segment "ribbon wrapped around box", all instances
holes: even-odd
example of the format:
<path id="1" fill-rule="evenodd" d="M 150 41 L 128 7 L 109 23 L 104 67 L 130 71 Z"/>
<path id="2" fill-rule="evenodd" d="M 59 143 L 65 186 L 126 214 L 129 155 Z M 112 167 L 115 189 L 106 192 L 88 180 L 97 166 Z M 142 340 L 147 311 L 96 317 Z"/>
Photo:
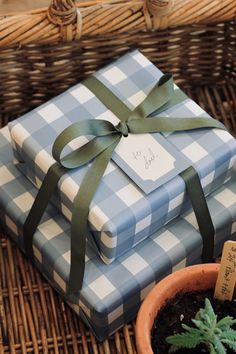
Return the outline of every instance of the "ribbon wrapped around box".
<path id="1" fill-rule="evenodd" d="M 83 257 L 87 221 L 87 214 L 95 244 L 104 261 L 111 261 L 176 217 L 188 206 L 183 179 L 187 183 L 183 173 L 192 164 L 199 174 L 206 195 L 231 178 L 232 168 L 236 152 L 236 143 L 232 136 L 222 129 L 222 125 L 211 118 L 177 88 L 170 84 L 170 76 L 161 77 L 161 73 L 138 50 L 128 54 L 69 91 L 14 122 L 10 126 L 15 156 L 22 171 L 38 186 L 44 181 L 41 203 L 36 203 L 35 212 L 28 225 L 28 229 L 35 230 L 37 225 L 33 225 L 31 221 L 37 219 L 36 212 L 51 190 L 59 183 L 59 207 L 70 220 L 72 211 L 76 215 L 72 219 L 72 233 L 81 233 L 79 240 L 84 240 L 76 252 L 78 257 Z M 152 144 L 154 140 L 164 147 L 165 153 L 172 162 L 171 168 L 166 171 L 164 165 L 160 163 L 159 154 L 153 153 L 153 145 L 147 145 L 147 153 L 143 153 L 142 148 L 137 148 L 137 140 L 130 145 L 129 137 L 117 151 L 114 158 L 113 152 L 121 137 L 138 133 L 143 135 L 138 141 L 139 145 Z M 136 165 L 140 164 L 140 155 L 145 159 L 144 170 L 156 165 L 155 176 L 162 170 L 163 174 L 157 181 L 150 182 L 150 178 L 140 182 L 140 175 L 144 171 L 131 171 L 133 162 L 123 148 L 130 152 Z M 73 146 L 73 139 L 82 135 L 96 135 L 95 139 L 82 147 Z M 78 215 L 84 220 L 86 224 L 73 231 L 73 225 L 77 225 Z M 61 158 L 61 152 L 68 143 L 72 148 L 68 154 Z M 121 169 L 110 162 L 100 185 L 100 179 L 111 157 Z M 64 167 L 68 168 L 81 167 L 75 171 L 61 178 L 66 171 Z M 80 207 L 73 211 L 79 192 Z M 87 173 L 88 163 L 96 157 L 90 169 Z M 60 161 L 62 168 L 54 167 L 55 161 Z M 72 237 L 72 253 L 77 246 Z M 195 212 L 201 209 L 201 203 L 195 206 Z M 87 211 L 89 204 L 95 192 L 89 211 Z M 203 129 L 205 126 L 219 129 Z M 116 125 L 103 120 L 115 121 Z M 45 180 L 45 173 L 51 178 Z M 211 224 L 206 218 L 205 224 Z M 192 129 L 201 128 L 198 132 Z M 212 226 L 211 235 L 215 232 Z M 77 258 L 72 254 L 72 260 Z M 142 133 L 156 133 L 152 135 Z M 201 186 L 198 180 L 200 193 Z"/>
<path id="2" fill-rule="evenodd" d="M 202 241 L 193 212 L 190 210 L 164 227 L 108 265 L 104 264 L 87 242 L 86 249 L 86 262 L 83 288 L 78 294 L 67 296 L 66 291 L 66 285 L 68 281 L 70 264 L 70 224 L 53 205 L 49 205 L 34 236 L 33 243 L 33 248 L 36 266 L 48 280 L 60 293 L 74 310 L 91 329 L 100 340 L 102 340 L 135 317 L 141 302 L 155 282 L 174 270 L 200 261 L 202 249 Z M 1 225 L 5 227 L 7 232 L 22 250 L 24 245 L 23 238 L 23 226 L 34 199 L 38 190 L 22 175 L 12 162 L 12 152 L 8 130 L 5 128 L 0 131 L 0 215 Z M 236 240 L 236 184 L 234 178 L 209 196 L 207 201 L 216 232 L 215 238 L 214 257 L 221 252 L 224 241 L 231 238 Z"/>

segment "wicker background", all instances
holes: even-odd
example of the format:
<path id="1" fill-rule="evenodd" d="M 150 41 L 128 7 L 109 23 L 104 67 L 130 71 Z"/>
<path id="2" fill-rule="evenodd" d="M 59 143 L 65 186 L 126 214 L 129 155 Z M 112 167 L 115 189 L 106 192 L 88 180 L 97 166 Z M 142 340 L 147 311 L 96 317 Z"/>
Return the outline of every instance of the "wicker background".
<path id="1" fill-rule="evenodd" d="M 15 245 L 1 232 L 0 240 L 0 353 L 61 353 L 110 354 L 114 353 L 125 354 L 135 354 L 134 323 L 125 326 L 103 343 L 99 343 L 70 309 L 51 288 L 35 268 L 25 258 Z M 235 117 L 236 103 L 236 93 L 235 86 L 226 83 L 222 85 L 197 87 L 189 88 L 188 93 L 212 114 L 219 117 L 233 129 L 236 135 L 236 121 Z"/>
<path id="2" fill-rule="evenodd" d="M 0 125 L 4 125 L 9 121 L 58 94 L 79 81 L 84 77 L 132 48 L 138 48 L 162 70 L 173 73 L 178 84 L 208 112 L 225 123 L 231 132 L 236 133 L 236 21 L 229 21 L 224 23 L 190 25 L 153 32 L 136 31 L 98 36 L 84 36 L 78 41 L 71 43 L 52 44 L 48 45 L 2 46 L 0 52 Z M 68 307 L 52 289 L 45 280 L 8 238 L 0 231 L 0 353 L 54 353 L 135 354 L 134 323 L 125 326 L 103 343 L 99 343 Z"/>
<path id="3" fill-rule="evenodd" d="M 66 353 L 103 354 L 118 353 L 122 354 L 131 353 L 135 353 L 134 334 L 134 329 L 132 324 L 126 326 L 114 335 L 108 340 L 101 343 L 97 342 L 93 335 L 87 330 L 79 319 L 51 288 L 46 281 L 32 265 L 25 258 L 19 249 L 8 239 L 1 232 L 0 239 L 0 349 L 0 353 L 45 353 Z"/>
<path id="4" fill-rule="evenodd" d="M 20 0 L 22 1 L 14 0 L 0 0 L 0 15 L 12 12 L 21 11 L 28 11 L 34 9 L 39 9 L 37 8 L 48 6 L 50 2 L 50 0 Z"/>
<path id="5" fill-rule="evenodd" d="M 212 111 L 215 117 L 223 120 L 230 129 L 236 127 L 232 112 L 235 108 L 235 100 L 234 96 L 236 76 L 236 41 L 235 37 L 236 21 L 231 21 L 214 25 L 199 25 L 169 29 L 149 33 L 143 32 L 121 34 L 112 38 L 108 36 L 97 37 L 96 41 L 92 38 L 84 38 L 69 44 L 49 45 L 29 45 L 22 48 L 3 47 L 0 51 L 0 61 L 1 65 L 0 74 L 0 118 L 3 124 L 9 120 L 37 106 L 63 91 L 108 62 L 118 57 L 127 51 L 137 47 L 164 72 L 172 72 L 177 83 L 185 90 L 195 86 L 196 90 L 194 96 L 207 111 Z M 209 90 L 209 96 L 206 102 L 202 97 L 204 90 Z M 217 104 L 223 100 L 223 105 Z"/>

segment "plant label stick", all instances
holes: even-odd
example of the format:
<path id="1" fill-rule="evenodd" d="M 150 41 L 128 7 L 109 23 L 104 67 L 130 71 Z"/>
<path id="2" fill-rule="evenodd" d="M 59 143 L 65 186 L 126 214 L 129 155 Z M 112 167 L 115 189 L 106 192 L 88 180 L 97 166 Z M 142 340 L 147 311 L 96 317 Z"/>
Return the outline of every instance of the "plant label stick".
<path id="1" fill-rule="evenodd" d="M 220 268 L 216 284 L 215 289 L 214 297 L 220 300 L 232 300 L 233 295 L 236 282 L 236 241 L 227 241 L 224 245 L 223 251 Z"/>

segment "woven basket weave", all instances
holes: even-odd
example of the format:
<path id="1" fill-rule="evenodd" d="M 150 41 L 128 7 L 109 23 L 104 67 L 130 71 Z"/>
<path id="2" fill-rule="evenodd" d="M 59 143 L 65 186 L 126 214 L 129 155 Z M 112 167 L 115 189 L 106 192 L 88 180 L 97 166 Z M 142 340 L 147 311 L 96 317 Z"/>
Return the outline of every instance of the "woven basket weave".
<path id="1" fill-rule="evenodd" d="M 191 0 L 101 0 L 83 1 L 75 5 L 72 0 L 52 0 L 48 9 L 35 10 L 27 13 L 10 14 L 0 17 L 0 116 L 3 124 L 55 96 L 111 60 L 115 59 L 131 48 L 138 48 L 164 72 L 168 71 L 173 73 L 177 82 L 185 89 L 194 85 L 199 87 L 208 86 L 225 85 L 225 99 L 223 115 L 228 115 L 226 124 L 230 129 L 234 124 L 228 114 L 229 107 L 233 102 L 229 100 L 234 82 L 233 72 L 236 66 L 235 43 L 235 24 L 233 20 L 236 14 L 236 0 L 203 0 L 199 1 Z M 213 102 L 216 112 L 215 116 L 219 118 L 223 114 Z"/>
<path id="2" fill-rule="evenodd" d="M 103 1 L 95 0 L 82 2 L 77 6 L 70 0 L 54 0 L 48 9 L 34 11 L 24 14 L 11 14 L 0 18 L 0 125 L 4 125 L 10 120 L 40 104 L 71 86 L 109 61 L 114 59 L 132 48 L 138 48 L 162 70 L 174 73 L 175 79 L 186 91 L 189 95 L 211 114 L 224 122 L 231 131 L 236 135 L 236 84 L 235 80 L 236 56 L 236 24 L 234 20 L 236 8 L 236 0 L 175 0 L 175 2 L 162 0 L 131 1 L 117 0 Z M 52 289 L 43 278 L 8 238 L 0 231 L 0 353 L 27 353 L 124 354 L 136 354 L 133 324 L 126 325 L 103 343 L 99 343 L 69 308 Z"/>

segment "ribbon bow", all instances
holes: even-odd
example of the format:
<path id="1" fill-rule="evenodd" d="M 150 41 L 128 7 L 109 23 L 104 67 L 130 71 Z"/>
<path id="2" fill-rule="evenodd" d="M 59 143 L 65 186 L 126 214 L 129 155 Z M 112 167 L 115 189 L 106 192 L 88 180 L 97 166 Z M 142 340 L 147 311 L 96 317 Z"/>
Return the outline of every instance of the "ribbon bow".
<path id="1" fill-rule="evenodd" d="M 205 128 L 214 128 L 225 129 L 224 125 L 214 119 L 201 117 L 193 118 L 174 118 L 155 116 L 166 109 L 183 101 L 187 96 L 179 89 L 174 89 L 172 74 L 165 74 L 152 89 L 143 102 L 132 111 L 122 102 L 97 79 L 92 76 L 82 83 L 91 91 L 121 120 L 117 126 L 106 120 L 91 119 L 79 121 L 69 126 L 58 136 L 53 145 L 52 154 L 56 162 L 49 168 L 29 214 L 24 225 L 24 241 L 27 254 L 33 258 L 33 250 L 32 241 L 34 233 L 40 221 L 44 211 L 62 175 L 72 169 L 78 168 L 92 162 L 84 177 L 74 201 L 71 224 L 71 266 L 70 270 L 68 292 L 73 293 L 81 289 L 84 277 L 87 224 L 90 204 L 106 168 L 119 141 L 130 134 L 136 134 L 177 131 Z M 186 184 L 186 188 L 191 200 L 203 239 L 203 261 L 210 261 L 213 255 L 214 237 L 214 229 L 199 178 L 194 168 L 191 167 L 180 174 Z M 86 135 L 91 135 L 95 137 L 81 147 L 63 157 L 61 156 L 64 148 L 74 139 Z"/>

